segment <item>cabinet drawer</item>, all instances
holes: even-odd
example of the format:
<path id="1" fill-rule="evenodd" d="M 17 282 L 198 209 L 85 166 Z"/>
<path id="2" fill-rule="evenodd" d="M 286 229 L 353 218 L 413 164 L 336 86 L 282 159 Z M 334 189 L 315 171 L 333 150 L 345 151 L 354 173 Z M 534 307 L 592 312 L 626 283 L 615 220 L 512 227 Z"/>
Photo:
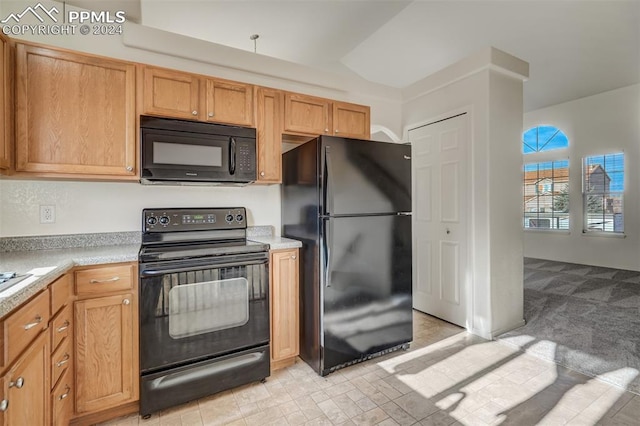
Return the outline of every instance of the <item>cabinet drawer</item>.
<path id="1" fill-rule="evenodd" d="M 72 414 L 74 397 L 73 396 L 73 375 L 71 374 L 71 370 L 67 370 L 62 377 L 59 382 L 54 388 L 51 393 L 51 406 L 52 414 L 51 425 L 68 425 Z"/>
<path id="2" fill-rule="evenodd" d="M 8 317 L 4 323 L 5 365 L 9 365 L 36 337 L 42 330 L 46 329 L 49 319 L 49 290 L 46 289 L 25 305 L 19 308 L 18 311 Z"/>
<path id="3" fill-rule="evenodd" d="M 51 385 L 53 389 L 62 375 L 73 364 L 72 355 L 71 345 L 71 341 L 72 340 L 68 339 L 55 351 L 51 357 Z"/>
<path id="4" fill-rule="evenodd" d="M 133 288 L 134 272 L 134 267 L 130 264 L 125 265 L 111 266 L 75 271 L 76 295 L 92 295 L 115 291 L 129 290 Z"/>
<path id="5" fill-rule="evenodd" d="M 62 311 L 55 316 L 51 323 L 51 345 L 52 351 L 56 350 L 61 343 L 65 340 L 71 340 L 72 332 L 73 328 L 72 323 L 73 313 L 72 304 L 68 304 Z"/>
<path id="6" fill-rule="evenodd" d="M 72 294 L 72 281 L 71 276 L 67 274 L 63 276 L 57 280 L 50 286 L 51 298 L 51 316 L 55 315 L 68 301 Z"/>

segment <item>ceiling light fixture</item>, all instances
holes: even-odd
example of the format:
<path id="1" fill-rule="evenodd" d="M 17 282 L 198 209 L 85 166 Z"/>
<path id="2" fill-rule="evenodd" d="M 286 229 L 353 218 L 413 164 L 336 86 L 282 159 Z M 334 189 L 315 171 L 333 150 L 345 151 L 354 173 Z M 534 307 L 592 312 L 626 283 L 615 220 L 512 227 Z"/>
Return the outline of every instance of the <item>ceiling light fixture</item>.
<path id="1" fill-rule="evenodd" d="M 258 52 L 257 51 L 257 39 L 259 38 L 259 34 L 254 34 L 249 37 L 251 41 L 252 39 L 254 43 L 254 53 Z"/>

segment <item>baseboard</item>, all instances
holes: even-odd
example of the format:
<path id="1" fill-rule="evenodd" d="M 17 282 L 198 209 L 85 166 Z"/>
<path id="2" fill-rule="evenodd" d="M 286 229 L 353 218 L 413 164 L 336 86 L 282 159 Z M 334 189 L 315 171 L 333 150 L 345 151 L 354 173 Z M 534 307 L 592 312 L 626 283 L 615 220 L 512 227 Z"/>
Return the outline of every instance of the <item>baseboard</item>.
<path id="1" fill-rule="evenodd" d="M 523 326 L 527 323 L 524 319 L 522 319 L 516 323 L 506 327 L 492 331 L 490 339 L 493 340 L 498 336 L 505 333 Z"/>

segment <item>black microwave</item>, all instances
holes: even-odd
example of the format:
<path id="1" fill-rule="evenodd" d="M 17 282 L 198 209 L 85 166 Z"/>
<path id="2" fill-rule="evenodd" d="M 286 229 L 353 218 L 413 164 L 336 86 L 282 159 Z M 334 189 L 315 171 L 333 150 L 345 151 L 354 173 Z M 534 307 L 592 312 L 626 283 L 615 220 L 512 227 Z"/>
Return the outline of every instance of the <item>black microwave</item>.
<path id="1" fill-rule="evenodd" d="M 147 116 L 140 116 L 141 164 L 141 183 L 146 184 L 204 185 L 211 184 L 229 184 L 244 185 L 256 181 L 256 129 Z"/>

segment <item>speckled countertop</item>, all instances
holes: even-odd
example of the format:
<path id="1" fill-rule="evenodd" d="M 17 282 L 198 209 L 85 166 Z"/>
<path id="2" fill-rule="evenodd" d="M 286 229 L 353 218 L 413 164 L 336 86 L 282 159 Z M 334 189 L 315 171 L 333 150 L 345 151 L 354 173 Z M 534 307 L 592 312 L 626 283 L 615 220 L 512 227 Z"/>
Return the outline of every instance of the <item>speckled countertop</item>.
<path id="1" fill-rule="evenodd" d="M 56 279 L 75 266 L 93 265 L 111 263 L 137 261 L 140 244 L 125 244 L 119 245 L 40 250 L 0 252 L 0 271 L 10 271 L 15 272 L 19 275 L 30 274 L 32 275 L 0 293 L 0 317 L 2 317 L 40 291 Z"/>
<path id="2" fill-rule="evenodd" d="M 4 316 L 23 303 L 75 266 L 80 266 L 137 261 L 141 238 L 139 232 L 124 232 L 120 233 L 88 234 L 0 238 L 0 272 L 15 272 L 19 275 L 29 274 L 29 276 L 13 286 L 0 293 L 0 317 Z M 247 228 L 247 239 L 268 244 L 271 250 L 297 248 L 303 246 L 300 241 L 274 236 L 273 226 L 258 226 Z"/>
<path id="3" fill-rule="evenodd" d="M 274 236 L 273 226 L 259 226 L 257 227 L 251 227 L 247 229 L 247 239 L 258 242 L 269 244 L 271 250 L 297 248 L 302 247 L 302 243 L 300 241 L 282 237 Z"/>

